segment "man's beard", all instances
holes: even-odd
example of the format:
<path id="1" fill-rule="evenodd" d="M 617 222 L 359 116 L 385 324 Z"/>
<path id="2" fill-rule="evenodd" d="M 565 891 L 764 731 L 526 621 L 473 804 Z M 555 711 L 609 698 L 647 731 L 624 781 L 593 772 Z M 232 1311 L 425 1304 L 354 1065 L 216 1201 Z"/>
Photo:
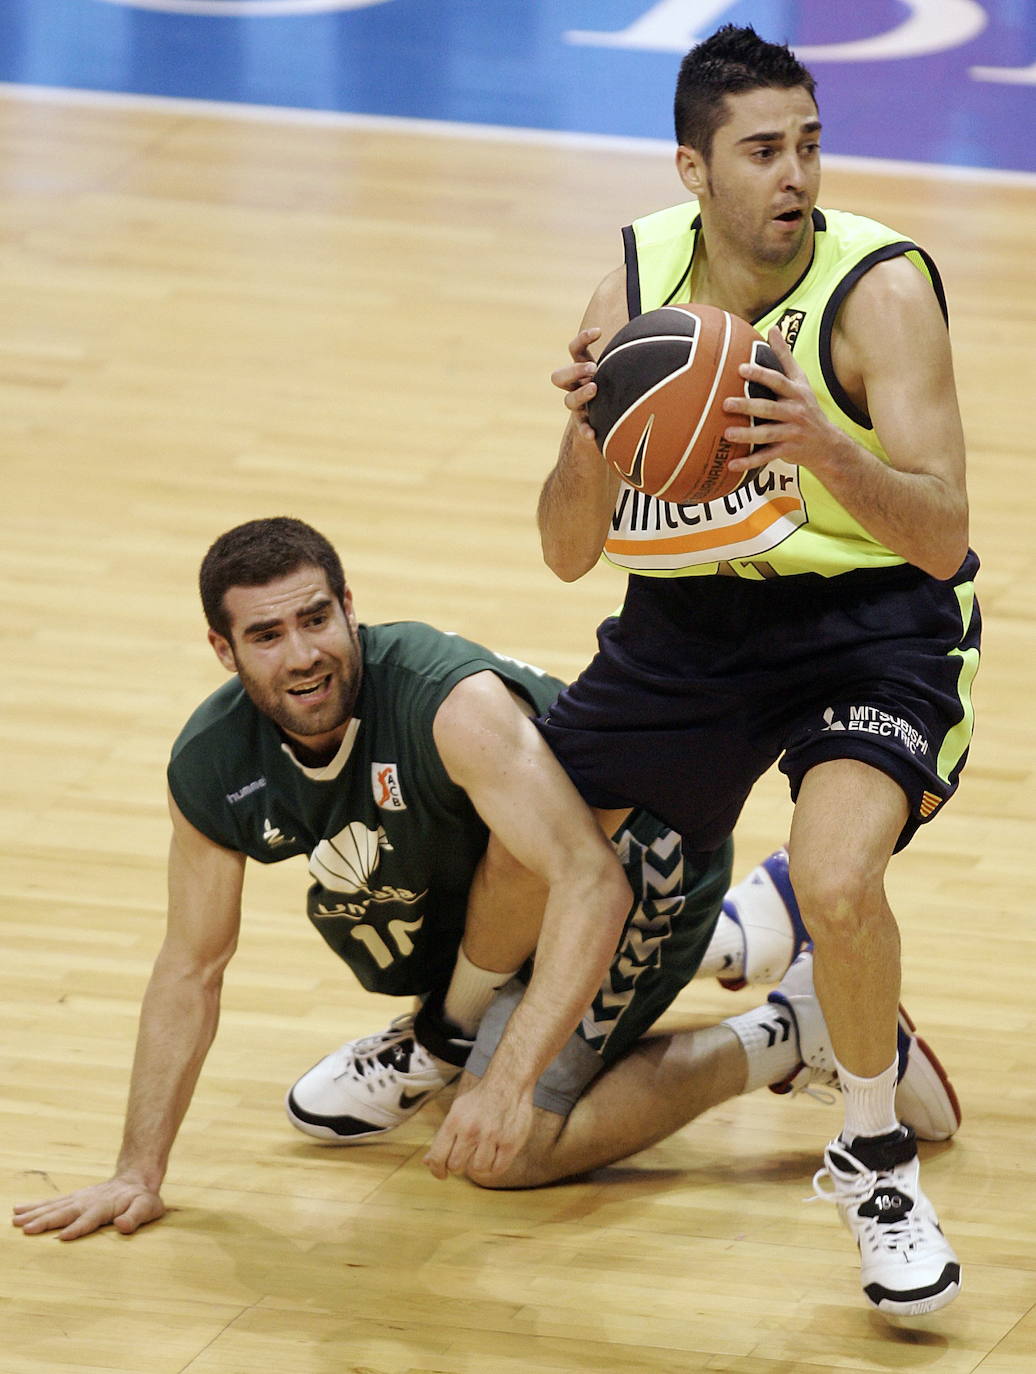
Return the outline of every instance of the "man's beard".
<path id="1" fill-rule="evenodd" d="M 243 687 L 259 711 L 268 717 L 284 732 L 304 738 L 326 734 L 343 726 L 351 717 L 359 689 L 359 668 L 351 679 L 342 679 L 340 668 L 329 667 L 324 674 L 308 672 L 303 680 L 310 681 L 316 676 L 330 676 L 332 690 L 330 696 L 317 711 L 306 711 L 303 697 L 297 709 L 292 706 L 290 697 L 286 698 L 284 690 L 271 689 L 259 683 L 238 664 L 237 671 Z"/>

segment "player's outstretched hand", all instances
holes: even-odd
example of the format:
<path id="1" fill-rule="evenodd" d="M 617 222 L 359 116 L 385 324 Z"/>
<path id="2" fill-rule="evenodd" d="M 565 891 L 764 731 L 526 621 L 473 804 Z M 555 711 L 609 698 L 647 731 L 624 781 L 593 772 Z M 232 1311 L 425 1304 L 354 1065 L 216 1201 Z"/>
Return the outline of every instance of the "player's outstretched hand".
<path id="1" fill-rule="evenodd" d="M 58 1239 L 72 1241 L 111 1223 L 123 1234 L 131 1234 L 141 1226 L 164 1215 L 166 1209 L 158 1193 L 137 1181 L 117 1176 L 106 1182 L 80 1189 L 63 1196 L 34 1203 L 14 1205 L 12 1222 L 29 1235 L 58 1229 Z"/>
<path id="2" fill-rule="evenodd" d="M 481 1080 L 469 1089 L 458 1093 L 424 1160 L 431 1173 L 438 1179 L 444 1179 L 450 1174 L 466 1175 L 479 1182 L 496 1180 L 506 1171 L 526 1142 L 533 1124 L 533 1107 L 531 1095 L 509 1093 L 505 1095 L 495 1093 L 491 1085 Z"/>

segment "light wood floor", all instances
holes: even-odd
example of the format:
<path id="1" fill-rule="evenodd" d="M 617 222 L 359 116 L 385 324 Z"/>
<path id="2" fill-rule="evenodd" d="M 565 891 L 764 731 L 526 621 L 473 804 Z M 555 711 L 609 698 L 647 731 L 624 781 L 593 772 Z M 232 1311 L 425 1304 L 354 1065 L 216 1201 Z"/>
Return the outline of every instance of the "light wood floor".
<path id="1" fill-rule="evenodd" d="M 605 569 L 568 588 L 541 567 L 534 527 L 534 497 L 554 454 L 562 410 L 549 382 L 592 286 L 618 258 L 617 226 L 676 197 L 669 159 L 642 153 L 573 149 L 37 101 L 9 91 L 0 100 L 0 556 L 3 648 L 0 791 L 0 1031 L 3 1047 L 0 1154 L 5 1199 L 24 1201 L 107 1177 L 118 1140 L 138 1000 L 162 931 L 165 753 L 183 718 L 222 677 L 205 641 L 193 585 L 198 559 L 216 533 L 252 515 L 290 513 L 313 521 L 340 545 L 363 619 L 427 618 L 568 676 L 590 656 L 596 620 L 618 600 L 620 581 Z M 362 993 L 311 933 L 300 909 L 305 872 L 297 862 L 251 874 L 243 946 L 228 975 L 223 1026 L 177 1148 L 165 1193 L 173 1214 L 130 1240 L 106 1232 L 72 1245 L 3 1230 L 0 1368 L 6 1374 L 257 1374 L 491 1374 L 710 1370 L 733 1374 L 913 1370 L 931 1374 L 1029 1374 L 1036 1369 L 1036 1206 L 1033 893 L 1036 882 L 1033 667 L 1036 648 L 1030 378 L 1036 340 L 1031 188 L 830 170 L 823 199 L 889 219 L 929 247 L 945 270 L 971 458 L 975 542 L 985 560 L 986 663 L 979 680 L 980 730 L 961 795 L 894 866 L 890 888 L 904 928 L 906 1002 L 955 1077 L 967 1118 L 955 1143 L 925 1150 L 927 1183 L 966 1266 L 967 1294 L 937 1321 L 898 1331 L 863 1308 L 852 1247 L 830 1208 L 803 1205 L 838 1109 L 758 1094 L 725 1107 L 638 1158 L 572 1185 L 512 1196 L 431 1180 L 420 1158 L 443 1109 L 436 1103 L 385 1144 L 336 1153 L 309 1146 L 281 1116 L 284 1086 L 339 1041 L 381 1027 L 398 1008 Z M 789 814 L 780 779 L 766 778 L 738 830 L 740 872 L 782 839 Z M 718 1018 L 754 1000 L 697 984 L 681 997 L 673 1021 Z"/>

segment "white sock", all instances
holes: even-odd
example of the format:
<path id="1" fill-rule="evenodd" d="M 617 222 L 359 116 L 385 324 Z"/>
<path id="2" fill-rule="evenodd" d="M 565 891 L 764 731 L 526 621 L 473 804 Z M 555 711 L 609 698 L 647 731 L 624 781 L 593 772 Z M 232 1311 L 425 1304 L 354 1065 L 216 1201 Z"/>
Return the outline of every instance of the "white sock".
<path id="1" fill-rule="evenodd" d="M 473 964 L 461 948 L 458 954 L 453 974 L 443 1003 L 443 1015 L 467 1037 L 475 1036 L 483 1015 L 498 990 L 513 978 L 518 970 L 503 972 L 487 970 Z"/>
<path id="2" fill-rule="evenodd" d="M 842 1140 L 849 1145 L 858 1136 L 873 1137 L 887 1135 L 896 1130 L 899 1124 L 895 1108 L 895 1094 L 898 1081 L 898 1055 L 889 1068 L 875 1077 L 861 1078 L 852 1074 L 835 1060 L 845 1108 L 845 1121 L 841 1134 Z"/>
<path id="3" fill-rule="evenodd" d="M 735 980 L 743 977 L 745 957 L 745 939 L 742 927 L 723 911 L 720 915 L 708 947 L 700 965 L 694 974 L 695 978 L 710 978 L 721 977 Z"/>
<path id="4" fill-rule="evenodd" d="M 801 1063 L 797 1029 L 791 1012 L 778 1004 L 768 1003 L 750 1011 L 724 1020 L 722 1024 L 731 1029 L 738 1038 L 745 1052 L 748 1063 L 747 1077 L 743 1092 L 751 1092 L 761 1087 L 780 1082 L 794 1072 Z"/>

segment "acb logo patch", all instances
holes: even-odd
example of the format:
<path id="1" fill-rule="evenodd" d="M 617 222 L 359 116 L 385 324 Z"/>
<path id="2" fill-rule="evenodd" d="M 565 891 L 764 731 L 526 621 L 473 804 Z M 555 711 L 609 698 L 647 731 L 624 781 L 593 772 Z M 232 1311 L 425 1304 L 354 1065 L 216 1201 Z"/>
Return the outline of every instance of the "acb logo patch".
<path id="1" fill-rule="evenodd" d="M 801 310 L 790 309 L 785 311 L 777 323 L 777 327 L 784 338 L 790 349 L 794 349 L 796 340 L 807 313 Z"/>
<path id="2" fill-rule="evenodd" d="M 372 792 L 375 803 L 382 810 L 406 810 L 406 806 L 398 775 L 398 765 L 394 763 L 382 763 L 374 762 L 371 766 Z"/>

